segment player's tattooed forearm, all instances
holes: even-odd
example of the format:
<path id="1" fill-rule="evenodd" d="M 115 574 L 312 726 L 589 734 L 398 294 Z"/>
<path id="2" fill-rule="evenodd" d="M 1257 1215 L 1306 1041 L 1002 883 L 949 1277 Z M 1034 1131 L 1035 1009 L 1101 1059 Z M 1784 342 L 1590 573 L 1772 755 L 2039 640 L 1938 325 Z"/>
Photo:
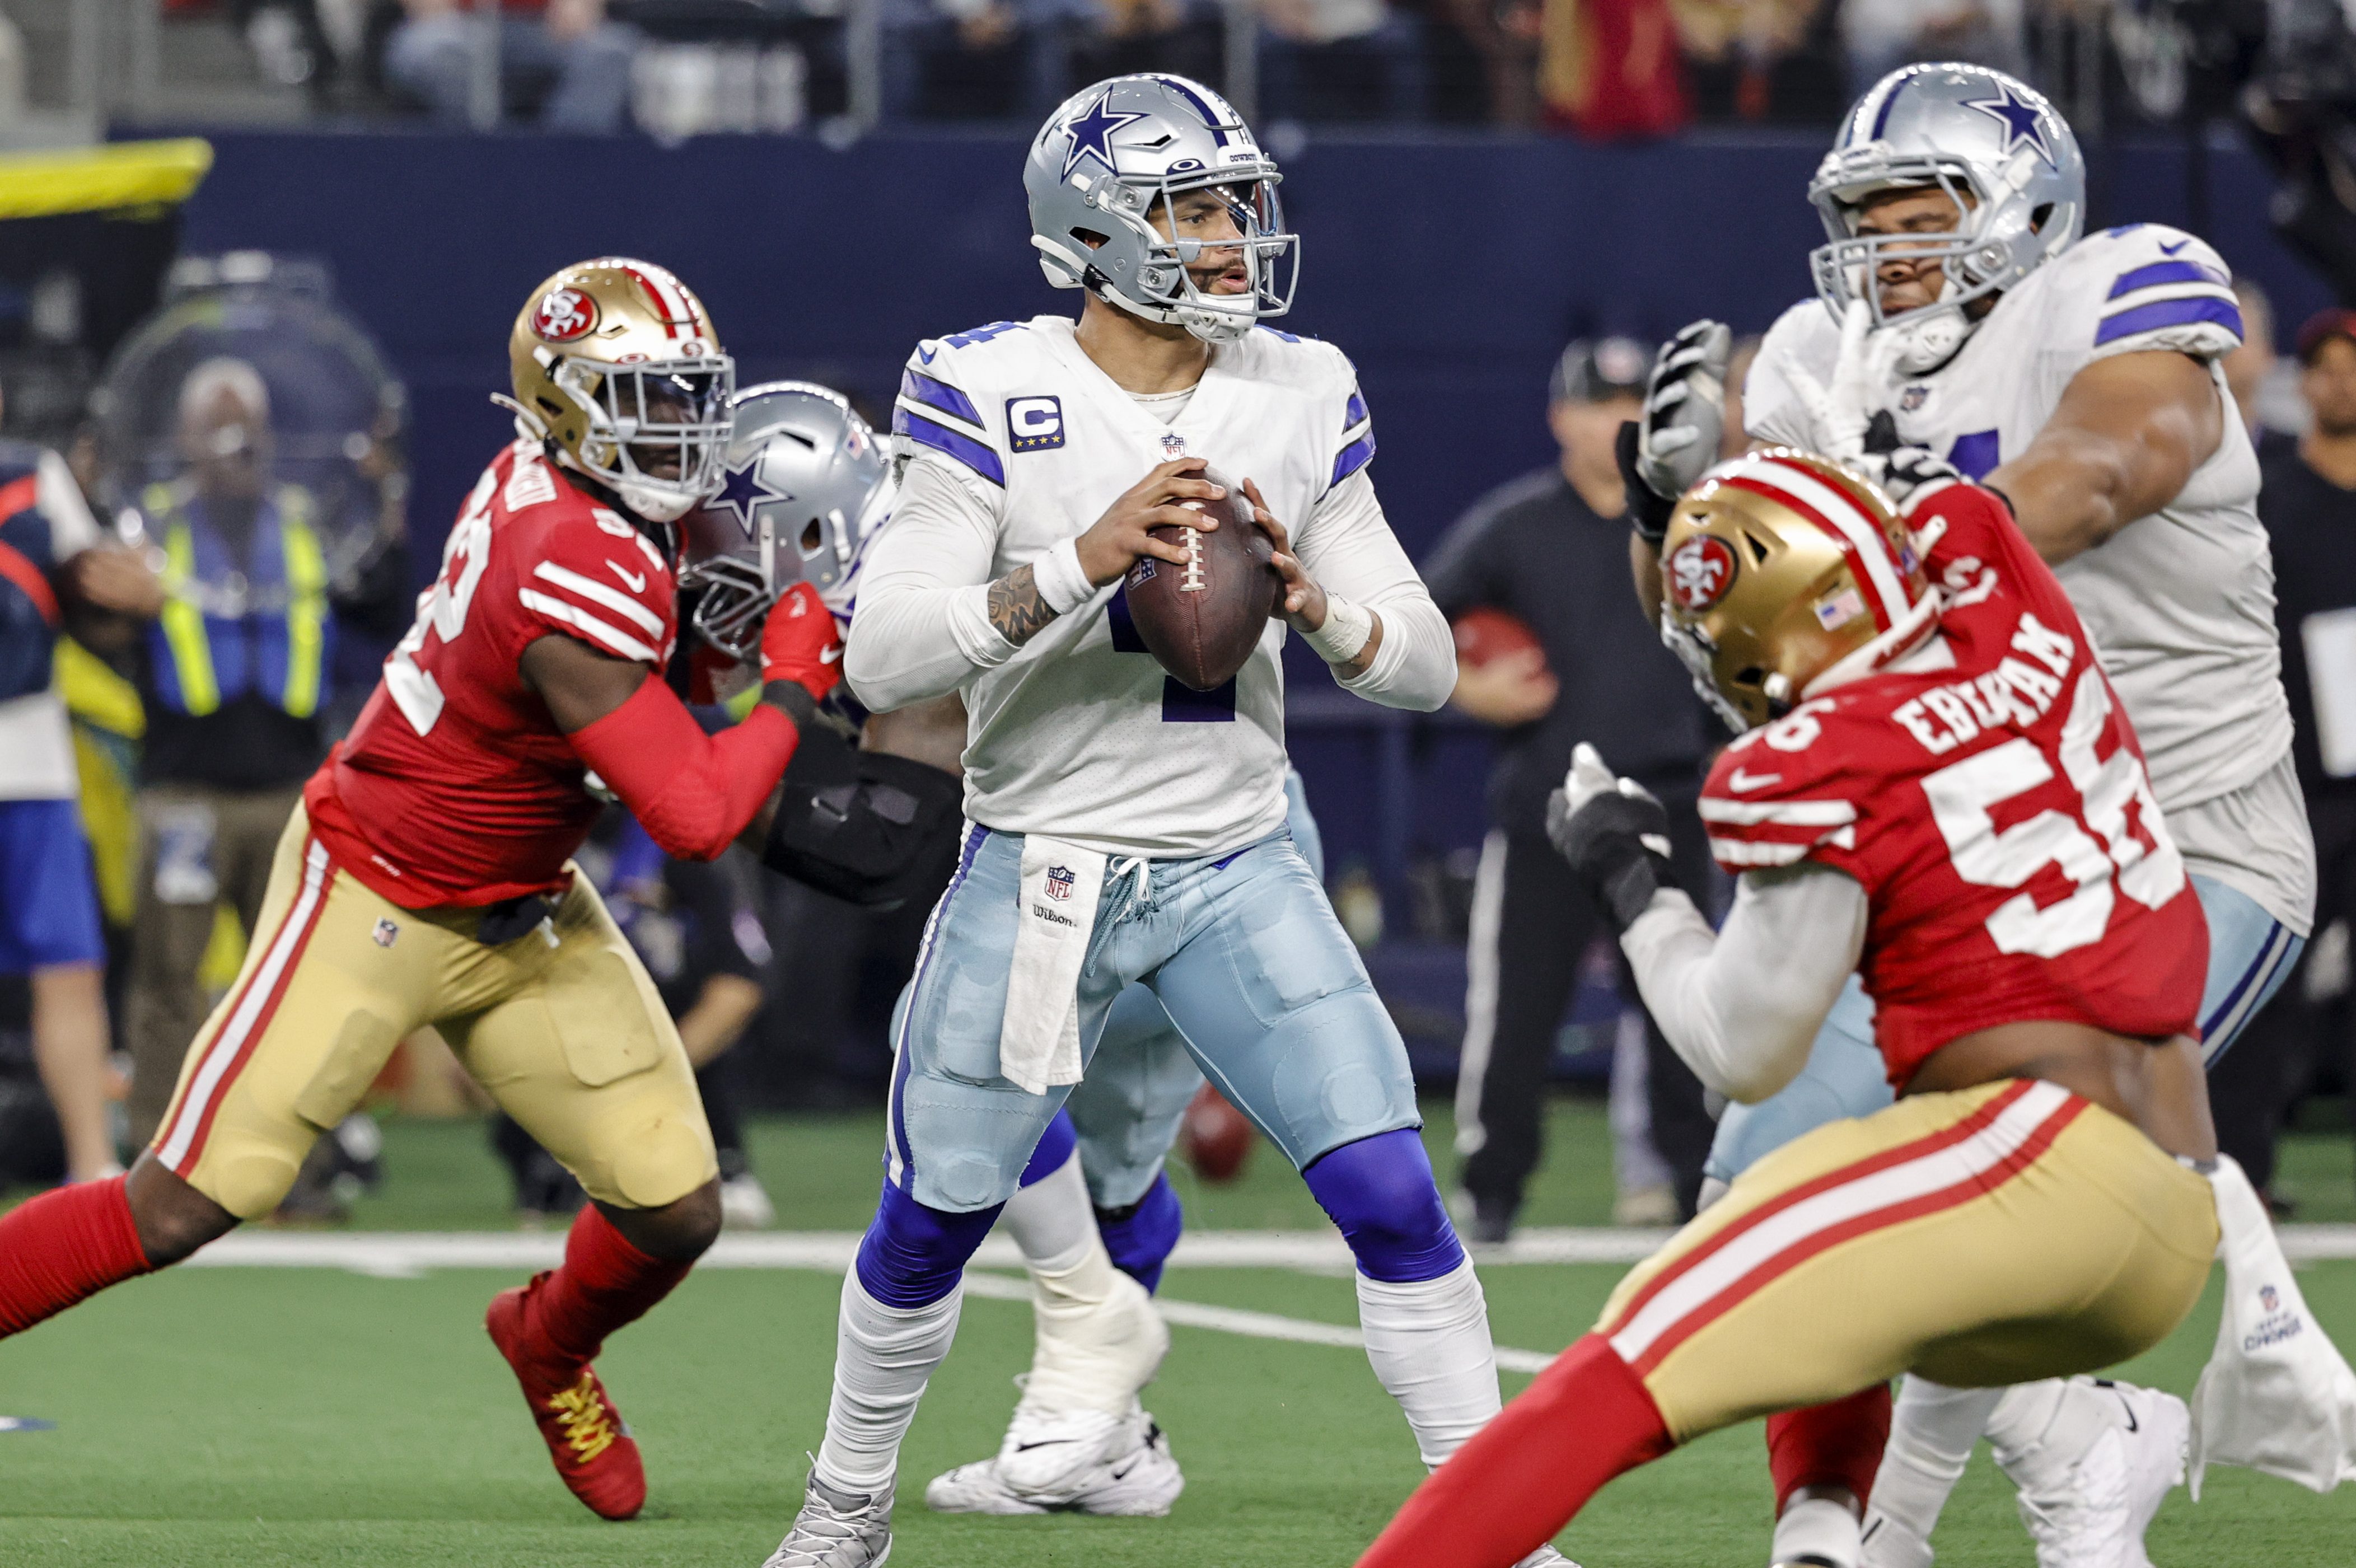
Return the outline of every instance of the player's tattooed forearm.
<path id="1" fill-rule="evenodd" d="M 988 616 L 994 629 L 1018 646 L 1026 643 L 1055 618 L 1055 613 L 1046 603 L 1037 587 L 1033 567 L 1026 564 L 990 584 L 987 600 Z"/>

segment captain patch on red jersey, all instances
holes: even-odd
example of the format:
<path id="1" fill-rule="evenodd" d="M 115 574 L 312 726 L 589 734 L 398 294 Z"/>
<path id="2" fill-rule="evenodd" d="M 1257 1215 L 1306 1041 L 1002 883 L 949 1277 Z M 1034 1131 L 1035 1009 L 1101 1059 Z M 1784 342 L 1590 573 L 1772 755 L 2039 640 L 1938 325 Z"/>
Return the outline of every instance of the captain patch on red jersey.
<path id="1" fill-rule="evenodd" d="M 1928 500 L 1912 520 L 1918 530 L 1944 525 L 1924 564 L 1947 601 L 1938 639 L 1892 670 L 1837 688 L 1734 741 L 1714 765 L 1699 806 L 1718 861 L 1733 874 L 1815 860 L 1856 877 L 1870 899 L 1870 923 L 1859 973 L 1877 1005 L 1876 1033 L 1891 1083 L 1902 1088 L 1925 1058 L 1945 1042 L 1998 1022 L 2052 1018 L 2153 1040 L 2194 1031 L 2206 965 L 2206 931 L 2180 859 L 2151 795 L 2138 743 L 2065 593 L 1990 493 L 1959 485 Z"/>
<path id="2" fill-rule="evenodd" d="M 438 580 L 421 599 L 418 621 L 387 661 L 384 678 L 350 734 L 305 789 L 313 824 L 337 860 L 380 894 L 409 908 L 484 904 L 566 886 L 565 864 L 602 806 L 584 787 L 584 765 L 518 670 L 523 648 L 552 633 L 571 636 L 607 656 L 662 668 L 677 642 L 673 566 L 637 528 L 552 466 L 536 442 L 519 442 L 501 453 L 475 487 L 452 530 Z"/>

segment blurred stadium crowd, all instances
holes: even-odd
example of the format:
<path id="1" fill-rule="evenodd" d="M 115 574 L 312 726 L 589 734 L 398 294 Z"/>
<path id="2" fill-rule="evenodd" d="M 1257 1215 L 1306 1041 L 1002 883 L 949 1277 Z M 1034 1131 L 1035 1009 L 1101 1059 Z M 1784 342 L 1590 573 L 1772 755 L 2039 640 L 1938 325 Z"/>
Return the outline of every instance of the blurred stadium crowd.
<path id="1" fill-rule="evenodd" d="M 0 117 L 38 80 L 78 80 L 154 120 L 234 103 L 265 119 L 310 114 L 426 117 L 450 124 L 532 123 L 575 132 L 779 131 L 833 121 L 1035 121 L 1081 82 L 1130 70 L 1175 70 L 1219 87 L 1254 116 L 1271 122 L 1530 125 L 1601 138 L 1663 135 L 1697 123 L 1826 123 L 1869 82 L 1910 58 L 1973 59 L 2044 80 L 2087 125 L 2087 99 L 2104 92 L 2126 112 L 2167 122 L 2203 77 L 2247 72 L 2265 48 L 2269 9 L 2292 16 L 2326 0 L 11 0 L 0 35 Z M 92 58 L 66 70 L 69 48 Z"/>

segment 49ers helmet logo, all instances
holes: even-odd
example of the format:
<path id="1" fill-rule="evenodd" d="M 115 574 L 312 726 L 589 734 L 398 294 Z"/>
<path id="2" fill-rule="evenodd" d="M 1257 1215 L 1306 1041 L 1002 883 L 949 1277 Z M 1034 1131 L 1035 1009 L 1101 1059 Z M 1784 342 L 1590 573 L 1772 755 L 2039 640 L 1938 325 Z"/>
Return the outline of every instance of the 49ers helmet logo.
<path id="1" fill-rule="evenodd" d="M 584 336 L 596 325 L 598 312 L 594 298 L 577 289 L 567 287 L 550 291 L 541 300 L 534 313 L 533 329 L 540 337 L 552 342 L 568 342 Z"/>
<path id="2" fill-rule="evenodd" d="M 1697 535 L 1687 539 L 1668 558 L 1665 574 L 1667 591 L 1679 608 L 1690 613 L 1703 612 L 1722 598 L 1733 581 L 1738 569 L 1735 554 L 1723 541 L 1710 535 Z"/>

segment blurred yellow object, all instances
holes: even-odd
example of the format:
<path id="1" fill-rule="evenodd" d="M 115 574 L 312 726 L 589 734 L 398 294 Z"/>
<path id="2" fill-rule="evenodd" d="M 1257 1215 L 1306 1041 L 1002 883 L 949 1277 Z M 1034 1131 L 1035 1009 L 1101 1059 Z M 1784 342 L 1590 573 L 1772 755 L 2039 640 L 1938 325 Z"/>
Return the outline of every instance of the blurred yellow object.
<path id="1" fill-rule="evenodd" d="M 234 982 L 246 955 L 247 937 L 234 908 L 225 901 L 215 905 L 215 920 L 207 948 L 198 965 L 198 979 L 209 998 L 216 999 L 226 993 Z"/>
<path id="2" fill-rule="evenodd" d="M 103 915 L 110 925 L 126 930 L 134 916 L 139 845 L 134 794 L 139 745 L 145 732 L 144 709 L 132 684 L 70 637 L 60 637 L 54 647 L 55 681 L 70 718 L 80 791 L 80 814 L 91 847 Z"/>
<path id="3" fill-rule="evenodd" d="M 210 144 L 198 137 L 117 144 L 67 151 L 17 154 L 0 157 L 0 219 L 18 219 L 178 204 L 188 197 L 209 170 L 214 157 Z"/>

